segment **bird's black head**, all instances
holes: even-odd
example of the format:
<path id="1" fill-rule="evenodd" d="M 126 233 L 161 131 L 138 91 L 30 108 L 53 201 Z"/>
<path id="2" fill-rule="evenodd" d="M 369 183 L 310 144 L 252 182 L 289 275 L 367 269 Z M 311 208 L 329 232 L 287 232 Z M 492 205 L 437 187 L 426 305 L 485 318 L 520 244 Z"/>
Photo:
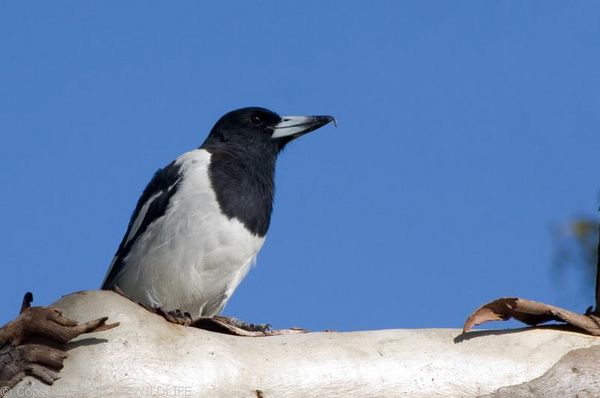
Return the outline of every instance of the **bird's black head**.
<path id="1" fill-rule="evenodd" d="M 289 142 L 300 136 L 317 129 L 334 120 L 332 116 L 280 116 L 274 112 L 264 108 L 256 107 L 248 107 L 232 111 L 221 117 L 214 126 L 201 148 L 209 150 L 213 149 L 246 153 L 262 152 L 269 155 L 276 154 Z"/>
<path id="2" fill-rule="evenodd" d="M 273 112 L 264 108 L 252 107 L 239 109 L 228 113 L 220 118 L 201 147 L 211 153 L 211 162 L 209 168 L 209 177 L 221 210 L 227 217 L 239 219 L 249 231 L 258 236 L 265 236 L 269 226 L 272 209 L 274 186 L 274 172 L 277 155 L 285 145 L 295 138 L 314 130 L 334 120 L 332 116 L 280 116 Z"/>

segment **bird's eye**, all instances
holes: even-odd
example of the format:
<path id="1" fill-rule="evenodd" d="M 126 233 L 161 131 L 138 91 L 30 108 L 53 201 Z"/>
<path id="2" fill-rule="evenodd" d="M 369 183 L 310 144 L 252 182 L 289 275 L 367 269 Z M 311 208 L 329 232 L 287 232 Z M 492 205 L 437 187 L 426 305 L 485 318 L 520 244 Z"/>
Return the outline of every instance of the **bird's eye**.
<path id="1" fill-rule="evenodd" d="M 250 116 L 250 122 L 254 125 L 260 125 L 263 123 L 263 119 L 261 115 L 259 114 L 254 114 Z"/>

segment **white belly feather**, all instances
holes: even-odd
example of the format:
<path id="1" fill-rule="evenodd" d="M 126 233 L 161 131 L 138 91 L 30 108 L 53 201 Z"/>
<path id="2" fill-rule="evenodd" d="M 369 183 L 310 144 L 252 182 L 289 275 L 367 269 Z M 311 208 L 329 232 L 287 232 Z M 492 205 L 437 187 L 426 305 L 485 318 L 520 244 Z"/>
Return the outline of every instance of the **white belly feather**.
<path id="1" fill-rule="evenodd" d="M 117 279 L 117 285 L 133 299 L 150 306 L 157 306 L 165 310 L 179 309 L 190 313 L 194 319 L 201 316 L 212 316 L 219 312 L 248 271 L 265 239 L 250 233 L 238 219 L 229 219 L 221 213 L 213 190 L 209 188 L 208 166 L 211 154 L 201 149 L 188 152 L 179 157 L 176 162 L 181 168 L 186 183 L 179 184 L 177 192 L 171 197 L 171 202 L 164 215 L 149 225 L 145 232 L 133 246 L 125 259 L 124 269 Z"/>

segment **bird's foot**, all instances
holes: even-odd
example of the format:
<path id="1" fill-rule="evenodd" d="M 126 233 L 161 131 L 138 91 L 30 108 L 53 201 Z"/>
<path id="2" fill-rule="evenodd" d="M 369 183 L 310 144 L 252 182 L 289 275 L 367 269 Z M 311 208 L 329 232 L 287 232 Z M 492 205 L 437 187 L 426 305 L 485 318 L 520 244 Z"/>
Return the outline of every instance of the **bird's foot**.
<path id="1" fill-rule="evenodd" d="M 179 310 L 166 311 L 159 307 L 151 307 L 139 302 L 135 303 L 154 313 L 163 317 L 168 321 L 172 323 L 184 326 L 190 326 L 210 331 L 239 336 L 254 337 L 282 335 L 285 334 L 296 334 L 307 333 L 308 331 L 302 328 L 295 327 L 288 329 L 273 330 L 270 324 L 255 324 L 243 321 L 236 318 L 222 316 L 206 317 L 193 320 L 190 313 Z M 131 300 L 118 286 L 114 286 L 113 291 Z"/>
<path id="2" fill-rule="evenodd" d="M 293 334 L 306 333 L 307 331 L 301 328 L 295 328 L 276 330 L 272 329 L 270 324 L 254 324 L 242 321 L 233 317 L 216 316 L 208 318 L 201 318 L 195 321 L 191 326 L 206 330 L 239 336 L 253 337 L 272 336 L 286 334 Z"/>
<path id="3" fill-rule="evenodd" d="M 74 338 L 82 334 L 107 330 L 116 327 L 119 323 L 106 324 L 107 317 L 80 324 L 64 317 L 58 309 L 50 307 L 30 307 L 33 297 L 31 293 L 27 293 L 24 297 L 20 315 L 13 321 L 0 328 L 0 383 L 1 391 L 11 388 L 27 375 L 32 376 L 48 384 L 52 384 L 58 377 L 58 371 L 62 368 L 64 359 L 67 357 L 65 344 Z"/>
<path id="4" fill-rule="evenodd" d="M 157 307 L 153 309 L 155 313 L 164 317 L 168 321 L 172 323 L 184 326 L 190 326 L 192 323 L 192 317 L 188 312 L 184 312 L 178 309 L 170 311 L 166 311 Z"/>
<path id="5" fill-rule="evenodd" d="M 170 311 L 166 311 L 159 307 L 155 307 L 149 306 L 143 303 L 132 300 L 117 284 L 112 287 L 112 291 L 136 303 L 146 309 L 154 313 L 163 317 L 168 321 L 172 323 L 184 326 L 189 326 L 192 322 L 192 317 L 188 312 L 184 312 L 178 309 Z"/>
<path id="6" fill-rule="evenodd" d="M 226 323 L 230 325 L 235 328 L 241 329 L 248 332 L 252 332 L 269 333 L 273 331 L 273 330 L 270 324 L 255 324 L 243 321 L 239 319 L 232 317 L 219 316 L 215 316 L 212 318 L 224 323 Z"/>

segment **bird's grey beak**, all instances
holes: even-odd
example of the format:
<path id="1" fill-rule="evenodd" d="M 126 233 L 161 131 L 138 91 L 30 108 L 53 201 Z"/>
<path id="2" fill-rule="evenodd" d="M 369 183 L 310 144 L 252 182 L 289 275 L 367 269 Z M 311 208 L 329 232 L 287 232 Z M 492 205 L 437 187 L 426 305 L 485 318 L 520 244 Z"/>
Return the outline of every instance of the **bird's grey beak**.
<path id="1" fill-rule="evenodd" d="M 335 118 L 331 116 L 281 116 L 282 121 L 273 127 L 274 131 L 271 138 L 273 139 L 285 137 L 295 138 L 307 133 L 315 130 L 331 122 L 335 122 Z"/>

